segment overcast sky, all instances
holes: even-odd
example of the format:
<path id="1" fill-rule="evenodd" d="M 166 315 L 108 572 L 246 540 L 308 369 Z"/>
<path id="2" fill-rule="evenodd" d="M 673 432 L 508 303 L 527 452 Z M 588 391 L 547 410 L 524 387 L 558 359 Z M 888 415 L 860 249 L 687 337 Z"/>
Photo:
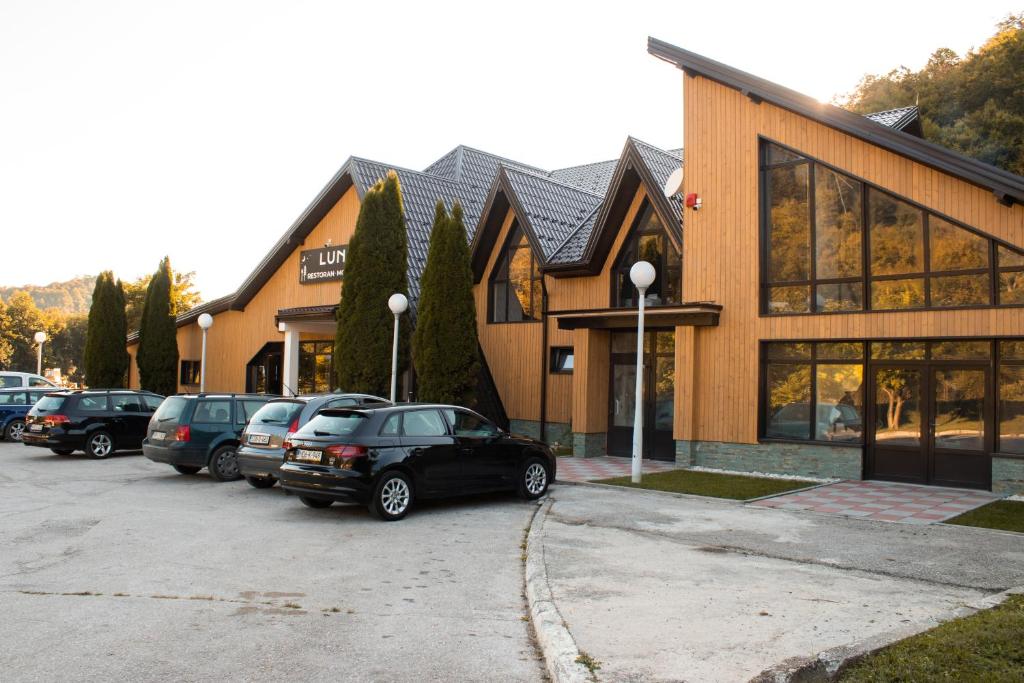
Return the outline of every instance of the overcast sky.
<path id="1" fill-rule="evenodd" d="M 681 72 L 645 53 L 649 34 L 825 100 L 852 89 L 865 73 L 883 73 L 900 64 L 919 69 L 933 50 L 944 45 L 962 53 L 991 36 L 996 22 L 1018 7 L 1005 1 L 907 3 L 889 2 L 581 2 L 443 3 L 439 2 L 215 1 L 192 2 L 2 0 L 0 12 L 0 285 L 41 284 L 108 269 L 127 280 L 153 270 L 164 253 L 176 269 L 194 270 L 205 300 L 232 292 L 350 154 L 419 169 L 460 142 L 548 169 L 617 157 L 628 134 L 663 147 L 682 147 Z"/>

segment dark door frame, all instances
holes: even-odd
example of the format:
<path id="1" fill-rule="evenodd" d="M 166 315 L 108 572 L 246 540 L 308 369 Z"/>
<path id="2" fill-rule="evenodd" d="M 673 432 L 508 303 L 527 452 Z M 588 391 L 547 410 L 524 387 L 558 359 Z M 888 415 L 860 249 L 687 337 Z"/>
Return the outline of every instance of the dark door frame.
<path id="1" fill-rule="evenodd" d="M 997 389 L 995 365 L 992 359 L 978 360 L 887 360 L 869 359 L 866 366 L 865 391 L 865 421 L 864 478 L 930 485 L 991 490 L 991 460 L 995 447 L 995 431 L 998 427 L 995 406 L 994 393 Z M 876 374 L 878 369 L 903 368 L 920 372 L 920 393 L 921 431 L 919 451 L 923 461 L 923 477 L 917 479 L 895 476 L 877 476 L 877 447 L 875 435 L 878 424 Z M 946 449 L 935 449 L 935 427 L 936 403 L 934 375 L 936 371 L 944 369 L 984 370 L 985 381 L 983 412 L 984 448 L 983 452 Z M 938 479 L 935 472 L 936 455 L 969 458 L 984 457 L 986 462 L 984 479 L 977 481 Z M 899 452 L 913 452 L 913 447 L 889 446 Z"/>
<path id="2" fill-rule="evenodd" d="M 672 353 L 657 353 L 656 333 L 672 333 L 674 338 L 674 328 L 645 328 L 644 335 L 650 338 L 650 350 L 644 352 L 644 368 L 643 391 L 644 395 L 643 458 L 658 460 L 674 460 L 675 454 L 673 435 L 674 427 L 674 414 L 673 427 L 668 430 L 659 430 L 655 428 L 656 420 L 657 397 L 655 377 L 658 357 L 674 357 L 674 342 Z M 634 348 L 631 352 L 616 352 L 610 351 L 608 381 L 608 442 L 610 455 L 631 456 L 632 446 L 632 424 L 628 427 L 617 427 L 613 426 L 614 410 L 614 369 L 617 359 L 619 364 L 636 365 L 636 352 Z M 620 439 L 613 437 L 612 430 L 630 433 L 630 443 L 629 452 L 622 452 L 612 453 L 613 443 Z M 612 335 L 617 331 L 629 333 L 634 330 L 612 330 Z"/>

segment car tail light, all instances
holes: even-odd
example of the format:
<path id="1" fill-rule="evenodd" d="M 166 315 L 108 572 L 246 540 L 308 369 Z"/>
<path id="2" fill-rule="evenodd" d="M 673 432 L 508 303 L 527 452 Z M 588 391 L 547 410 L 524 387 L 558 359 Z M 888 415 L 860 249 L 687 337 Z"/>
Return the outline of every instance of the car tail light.
<path id="1" fill-rule="evenodd" d="M 290 440 L 293 436 L 299 429 L 299 419 L 296 417 L 291 423 L 288 428 L 285 438 L 285 443 L 284 447 L 287 449 L 291 447 L 290 444 Z"/>
<path id="2" fill-rule="evenodd" d="M 326 448 L 326 452 L 337 465 L 340 469 L 351 469 L 356 459 L 362 457 L 366 457 L 370 451 L 366 446 L 360 445 L 333 445 Z"/>
<path id="3" fill-rule="evenodd" d="M 190 426 L 186 425 L 176 427 L 175 436 L 175 441 L 182 442 L 190 442 Z"/>
<path id="4" fill-rule="evenodd" d="M 286 440 L 283 442 L 282 447 L 286 450 L 290 450 L 293 446 L 292 442 L 287 438 L 291 436 L 291 432 L 287 435 Z"/>
<path id="5" fill-rule="evenodd" d="M 42 421 L 48 427 L 53 427 L 60 424 L 67 424 L 71 422 L 68 416 L 60 414 L 55 414 L 53 415 L 45 416 Z"/>

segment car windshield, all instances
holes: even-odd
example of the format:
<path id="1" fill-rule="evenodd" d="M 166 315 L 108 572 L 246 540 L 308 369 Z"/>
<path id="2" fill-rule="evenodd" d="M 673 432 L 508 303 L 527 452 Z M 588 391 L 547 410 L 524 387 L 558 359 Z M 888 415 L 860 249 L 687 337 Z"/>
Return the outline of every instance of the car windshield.
<path id="1" fill-rule="evenodd" d="M 177 420 L 181 415 L 187 403 L 186 399 L 182 397 L 171 397 L 164 400 L 152 418 L 161 422 L 173 420 Z"/>
<path id="2" fill-rule="evenodd" d="M 282 401 L 278 402 L 274 402 L 266 403 L 255 412 L 250 420 L 250 424 L 288 425 L 297 418 L 305 404 L 300 402 Z"/>
<path id="3" fill-rule="evenodd" d="M 65 396 L 45 396 L 35 404 L 35 409 L 38 411 L 55 411 L 60 409 L 63 405 L 65 400 Z"/>
<path id="4" fill-rule="evenodd" d="M 296 436 L 345 436 L 353 434 L 368 418 L 365 414 L 357 412 L 337 412 L 323 413 L 315 417 L 305 426 L 297 432 Z"/>

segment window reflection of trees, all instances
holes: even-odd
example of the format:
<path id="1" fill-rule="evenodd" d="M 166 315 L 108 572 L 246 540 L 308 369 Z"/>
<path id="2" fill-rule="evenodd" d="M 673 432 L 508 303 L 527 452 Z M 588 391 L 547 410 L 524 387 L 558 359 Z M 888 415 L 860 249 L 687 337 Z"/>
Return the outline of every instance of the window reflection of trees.
<path id="1" fill-rule="evenodd" d="M 792 313 L 963 307 L 996 304 L 1024 304 L 1024 252 L 997 243 L 998 264 L 991 263 L 992 240 L 822 164 L 766 142 L 764 178 L 766 222 L 765 257 L 766 312 L 775 314 Z M 997 269 L 997 291 L 991 289 L 993 267 Z"/>

